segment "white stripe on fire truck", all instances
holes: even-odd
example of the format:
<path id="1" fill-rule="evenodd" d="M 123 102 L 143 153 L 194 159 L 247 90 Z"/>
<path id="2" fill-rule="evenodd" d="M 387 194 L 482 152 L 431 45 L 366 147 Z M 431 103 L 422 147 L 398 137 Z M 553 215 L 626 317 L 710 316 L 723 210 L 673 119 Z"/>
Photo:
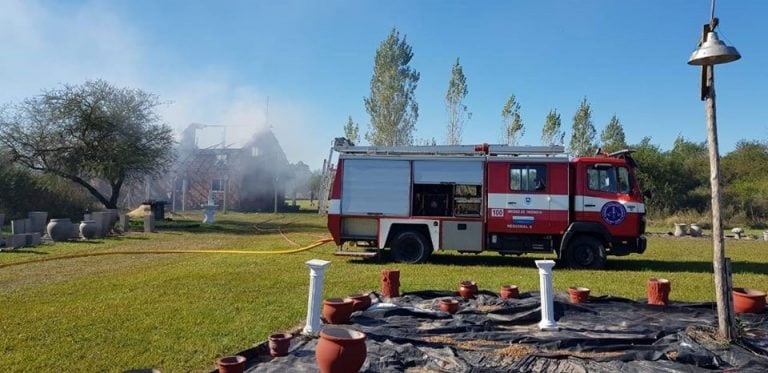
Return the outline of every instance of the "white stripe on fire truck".
<path id="1" fill-rule="evenodd" d="M 568 195 L 549 195 L 535 194 L 527 195 L 523 194 L 501 193 L 488 193 L 488 208 L 519 209 L 541 210 L 564 211 L 568 211 Z M 529 202 L 525 198 L 530 198 Z"/>
<path id="2" fill-rule="evenodd" d="M 488 208 L 521 209 L 559 211 L 568 211 L 568 195 L 550 195 L 534 194 L 530 195 L 506 193 L 488 193 Z M 577 195 L 575 198 L 575 210 L 586 212 L 600 212 L 605 203 L 618 200 L 612 199 Z M 628 213 L 645 213 L 644 203 L 625 201 L 618 201 L 626 207 Z M 526 202 L 526 198 L 530 198 L 530 202 Z M 583 206 L 591 204 L 595 206 Z M 581 204 L 582 198 L 583 196 L 583 205 Z M 516 202 L 513 204 L 508 202 Z"/>

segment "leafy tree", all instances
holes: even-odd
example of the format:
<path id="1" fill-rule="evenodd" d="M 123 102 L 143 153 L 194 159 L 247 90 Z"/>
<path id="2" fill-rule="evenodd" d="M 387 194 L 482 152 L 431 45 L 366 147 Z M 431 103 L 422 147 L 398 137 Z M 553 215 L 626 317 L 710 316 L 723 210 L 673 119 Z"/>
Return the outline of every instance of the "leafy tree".
<path id="1" fill-rule="evenodd" d="M 354 144 L 358 144 L 359 138 L 359 127 L 357 123 L 353 122 L 352 117 L 348 115 L 348 120 L 344 127 L 345 137 L 349 140 Z"/>
<path id="2" fill-rule="evenodd" d="M 415 124 L 418 118 L 418 105 L 415 100 L 414 94 L 420 75 L 408 65 L 413 56 L 412 47 L 407 44 L 405 36 L 401 39 L 398 31 L 394 27 L 388 37 L 380 45 L 376 52 L 373 75 L 371 81 L 370 96 L 364 99 L 366 110 L 371 118 L 370 126 L 372 130 L 366 134 L 366 138 L 370 144 L 377 146 L 391 146 L 412 144 Z"/>
<path id="3" fill-rule="evenodd" d="M 542 144 L 551 146 L 556 145 L 563 145 L 565 134 L 561 129 L 561 118 L 559 113 L 557 113 L 556 109 L 551 109 L 547 115 L 544 126 L 542 129 L 542 137 L 541 135 Z"/>
<path id="4" fill-rule="evenodd" d="M 471 114 L 464 103 L 464 100 L 468 93 L 466 78 L 464 74 L 458 58 L 452 68 L 452 73 L 445 99 L 447 112 L 449 116 L 447 130 L 447 144 L 452 145 L 457 145 L 461 143 L 462 133 L 464 124 L 471 118 Z"/>
<path id="5" fill-rule="evenodd" d="M 608 124 L 601 133 L 602 150 L 609 153 L 627 148 L 624 130 L 617 116 L 614 114 L 611 118 Z"/>
<path id="6" fill-rule="evenodd" d="M 521 117 L 520 110 L 521 106 L 514 95 L 510 95 L 503 107 L 501 112 L 503 140 L 507 145 L 516 145 L 519 139 L 524 135 L 525 131 L 524 124 Z"/>
<path id="7" fill-rule="evenodd" d="M 157 96 L 137 89 L 119 88 L 101 80 L 88 81 L 81 85 L 65 85 L 61 88 L 44 91 L 41 95 L 26 99 L 18 104 L 7 107 L 0 115 L 0 143 L 7 149 L 12 161 L 30 169 L 67 179 L 83 187 L 107 208 L 116 208 L 121 189 L 126 183 L 163 172 L 172 161 L 174 140 L 171 128 L 162 123 L 154 108 L 161 104 Z M 98 187 L 103 183 L 107 183 L 109 191 L 105 192 Z"/>
<path id="8" fill-rule="evenodd" d="M 754 226 L 764 227 L 768 216 L 768 142 L 742 140 L 737 143 L 736 148 L 722 159 L 723 181 L 725 185 L 723 198 L 727 206 L 732 210 L 732 215 L 739 215 L 739 223 L 747 223 Z"/>
<path id="9" fill-rule="evenodd" d="M 573 156 L 580 156 L 591 155 L 595 150 L 595 141 L 596 131 L 592 121 L 592 109 L 585 96 L 579 107 L 574 115 L 573 120 L 570 143 L 569 147 L 570 151 Z"/>

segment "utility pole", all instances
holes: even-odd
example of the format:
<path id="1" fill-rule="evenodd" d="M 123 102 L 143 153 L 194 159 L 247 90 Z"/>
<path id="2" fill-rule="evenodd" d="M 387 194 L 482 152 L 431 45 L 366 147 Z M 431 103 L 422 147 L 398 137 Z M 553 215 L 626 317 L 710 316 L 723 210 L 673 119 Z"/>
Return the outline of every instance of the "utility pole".
<path id="1" fill-rule="evenodd" d="M 734 314 L 732 300 L 730 261 L 725 255 L 725 244 L 722 224 L 720 178 L 720 159 L 718 147 L 714 76 L 714 65 L 727 63 L 739 60 L 741 56 L 735 48 L 720 41 L 715 30 L 719 23 L 718 19 L 714 16 L 715 0 L 711 1 L 710 22 L 704 25 L 701 39 L 698 46 L 689 59 L 688 64 L 702 66 L 701 85 L 701 98 L 705 103 L 705 110 L 707 122 L 707 136 L 710 172 L 713 248 L 713 267 L 718 319 L 718 329 L 720 337 L 727 340 L 732 340 L 736 335 L 734 328 Z"/>
<path id="2" fill-rule="evenodd" d="M 705 108 L 707 123 L 707 136 L 710 170 L 711 198 L 713 246 L 713 265 L 720 336 L 728 340 L 732 340 L 734 336 L 732 328 L 733 323 L 733 309 L 731 299 L 731 289 L 725 262 L 725 246 L 722 222 L 721 207 L 720 172 L 720 162 L 717 127 L 714 79 L 714 70 L 713 65 L 706 65 L 702 67 L 706 76 L 706 85 Z"/>

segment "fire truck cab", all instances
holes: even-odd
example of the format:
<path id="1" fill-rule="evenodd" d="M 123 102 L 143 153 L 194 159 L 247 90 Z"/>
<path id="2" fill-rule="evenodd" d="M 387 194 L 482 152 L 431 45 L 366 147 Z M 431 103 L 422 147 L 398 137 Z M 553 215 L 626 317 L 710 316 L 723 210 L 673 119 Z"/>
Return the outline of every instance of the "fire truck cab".
<path id="1" fill-rule="evenodd" d="M 534 252 L 553 252 L 573 268 L 603 268 L 608 255 L 625 255 L 644 252 L 646 247 L 645 230 L 645 205 L 634 171 L 635 163 L 629 150 L 614 153 L 569 159 L 562 147 L 489 145 L 467 146 L 360 147 L 347 144 L 333 147 L 339 154 L 336 170 L 329 184 L 328 229 L 340 250 L 345 242 L 355 242 L 374 251 L 390 248 L 396 261 L 411 263 L 425 262 L 435 251 L 443 250 L 476 253 L 488 250 L 517 255 Z"/>

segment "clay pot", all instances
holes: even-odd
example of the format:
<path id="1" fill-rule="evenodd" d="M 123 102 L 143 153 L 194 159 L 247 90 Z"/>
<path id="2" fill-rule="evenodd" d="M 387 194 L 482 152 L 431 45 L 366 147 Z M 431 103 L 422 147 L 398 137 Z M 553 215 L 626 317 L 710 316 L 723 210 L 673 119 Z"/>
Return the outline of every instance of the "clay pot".
<path id="1" fill-rule="evenodd" d="M 450 298 L 440 299 L 439 306 L 441 311 L 453 314 L 457 312 L 459 307 L 459 302 L 455 299 Z"/>
<path id="2" fill-rule="evenodd" d="M 268 337 L 268 343 L 271 356 L 276 357 L 283 356 L 287 354 L 290 347 L 293 336 L 287 333 L 279 333 L 277 334 L 273 334 Z"/>
<path id="3" fill-rule="evenodd" d="M 766 300 L 766 292 L 754 289 L 746 288 L 733 288 L 732 291 L 734 310 L 736 314 L 747 313 L 752 313 L 761 314 L 765 312 Z"/>
<path id="4" fill-rule="evenodd" d="M 388 297 L 399 297 L 400 295 L 399 291 L 400 281 L 400 270 L 383 270 L 381 276 L 381 291 L 383 296 Z"/>
<path id="5" fill-rule="evenodd" d="M 97 226 L 96 221 L 92 220 L 83 220 L 79 226 L 79 231 L 81 236 L 85 239 L 91 239 L 96 236 L 98 227 Z"/>
<path id="6" fill-rule="evenodd" d="M 505 285 L 501 287 L 500 295 L 502 299 L 507 299 L 518 298 L 519 296 L 519 290 L 517 286 L 513 285 Z"/>
<path id="7" fill-rule="evenodd" d="M 648 304 L 655 305 L 667 305 L 669 302 L 669 294 L 671 290 L 671 284 L 669 280 L 665 279 L 649 278 L 647 285 L 647 290 Z"/>
<path id="8" fill-rule="evenodd" d="M 347 297 L 352 300 L 353 304 L 353 312 L 358 311 L 363 311 L 370 307 L 372 303 L 371 299 L 369 294 L 354 294 Z"/>
<path id="9" fill-rule="evenodd" d="M 367 349 L 365 343 L 366 335 L 362 332 L 352 329 L 340 327 L 325 327 L 320 332 L 320 339 L 316 347 L 316 361 L 321 373 L 339 373 L 358 372 L 362 366 L 366 359 Z"/>
<path id="10" fill-rule="evenodd" d="M 217 363 L 218 371 L 220 373 L 243 373 L 246 359 L 245 357 L 238 355 L 234 356 L 230 356 L 219 358 L 216 363 Z"/>
<path id="11" fill-rule="evenodd" d="M 353 309 L 353 301 L 350 299 L 331 298 L 324 301 L 323 311 L 323 315 L 328 323 L 333 324 L 342 324 L 348 322 Z"/>
<path id="12" fill-rule="evenodd" d="M 575 304 L 585 303 L 589 300 L 590 289 L 583 287 L 569 287 L 568 292 L 569 290 L 570 303 Z"/>
<path id="13" fill-rule="evenodd" d="M 65 241 L 71 238 L 71 234 L 74 227 L 69 218 L 65 219 L 51 219 L 46 228 L 51 240 L 56 241 Z"/>
<path id="14" fill-rule="evenodd" d="M 459 294 L 465 299 L 470 299 L 475 298 L 476 293 L 478 292 L 478 288 L 476 282 L 472 281 L 463 281 L 460 283 Z"/>

